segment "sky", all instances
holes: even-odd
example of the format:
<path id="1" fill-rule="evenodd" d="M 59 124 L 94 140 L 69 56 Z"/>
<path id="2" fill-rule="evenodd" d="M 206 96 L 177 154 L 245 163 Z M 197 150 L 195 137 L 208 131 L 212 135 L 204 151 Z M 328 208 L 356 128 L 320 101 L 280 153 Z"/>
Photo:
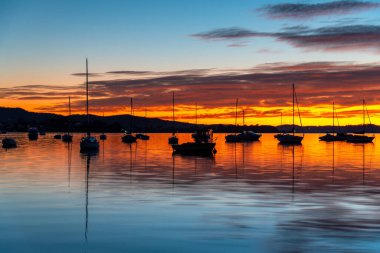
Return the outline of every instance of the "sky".
<path id="1" fill-rule="evenodd" d="M 189 1 L 161 0 L 117 1 L 75 0 L 1 0 L 0 8 L 0 107 L 20 107 L 31 111 L 67 114 L 68 96 L 72 98 L 73 113 L 84 113 L 85 77 L 85 60 L 89 59 L 90 99 L 90 113 L 101 115 L 128 114 L 130 97 L 134 99 L 135 115 L 171 119 L 172 91 L 175 95 L 177 120 L 191 122 L 195 121 L 195 103 L 198 106 L 198 123 L 235 123 L 235 100 L 239 99 L 238 108 L 239 116 L 238 123 L 242 124 L 242 110 L 247 124 L 264 124 L 279 125 L 281 113 L 285 124 L 291 122 L 291 84 L 295 83 L 303 125 L 332 125 L 332 103 L 335 103 L 340 124 L 358 124 L 362 122 L 362 100 L 365 99 L 372 123 L 380 124 L 380 1 L 309 1 L 195 0 Z"/>

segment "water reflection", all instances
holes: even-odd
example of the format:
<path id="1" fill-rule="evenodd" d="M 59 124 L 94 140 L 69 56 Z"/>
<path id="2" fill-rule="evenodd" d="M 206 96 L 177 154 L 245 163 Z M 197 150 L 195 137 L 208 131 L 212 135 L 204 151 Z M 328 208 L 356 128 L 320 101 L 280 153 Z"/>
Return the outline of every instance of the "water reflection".
<path id="1" fill-rule="evenodd" d="M 217 143 L 218 153 L 213 157 L 188 156 L 172 154 L 172 150 L 167 144 L 168 134 L 150 134 L 150 140 L 133 144 L 121 143 L 119 135 L 109 134 L 107 144 L 102 141 L 99 154 L 79 154 L 79 135 L 74 135 L 73 144 L 56 142 L 50 138 L 39 138 L 32 146 L 25 136 L 15 134 L 15 138 L 19 144 L 18 150 L 0 150 L 0 158 L 2 162 L 0 182 L 0 241 L 1 252 L 68 252 L 75 251 L 85 243 L 88 252 L 134 252 L 138 251 L 193 252 L 219 251 L 238 252 L 378 252 L 380 236 L 380 171 L 376 165 L 380 163 L 380 158 L 374 154 L 380 152 L 380 147 L 375 144 L 322 143 L 318 141 L 318 135 L 306 135 L 302 146 L 280 146 L 271 135 L 263 135 L 261 142 L 225 144 L 221 134 Z M 185 142 L 188 135 L 178 134 L 179 138 Z M 57 242 L 66 246 L 57 250 Z"/>

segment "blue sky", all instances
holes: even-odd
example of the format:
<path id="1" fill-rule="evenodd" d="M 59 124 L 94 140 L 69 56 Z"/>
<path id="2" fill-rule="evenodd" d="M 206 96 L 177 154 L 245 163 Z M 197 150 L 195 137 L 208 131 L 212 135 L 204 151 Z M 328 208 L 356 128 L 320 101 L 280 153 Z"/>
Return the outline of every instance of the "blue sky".
<path id="1" fill-rule="evenodd" d="M 0 4 L 0 73 L 2 77 L 1 86 L 32 84 L 53 84 L 75 83 L 79 79 L 69 74 L 82 71 L 85 57 L 89 57 L 92 72 L 101 72 L 119 70 L 153 70 L 162 71 L 199 68 L 248 68 L 259 64 L 275 62 L 342 61 L 355 61 L 366 62 L 377 61 L 378 56 L 358 51 L 330 54 L 332 53 L 309 52 L 269 38 L 244 39 L 246 47 L 227 47 L 231 42 L 219 41 L 215 42 L 203 41 L 189 35 L 223 27 L 241 27 L 257 31 L 276 32 L 284 27 L 302 24 L 314 27 L 336 23 L 342 20 L 351 18 L 360 19 L 359 24 L 376 22 L 380 9 L 371 10 L 339 16 L 332 15 L 303 20 L 285 20 L 269 18 L 256 10 L 268 4 L 286 3 L 286 1 L 211 0 L 207 1 L 194 0 L 190 1 L 146 1 L 50 1 L 46 0 L 24 1 L 11 1 L 3 0 Z M 313 1 L 320 4 L 328 1 Z M 307 4 L 311 1 L 299 1 Z"/>

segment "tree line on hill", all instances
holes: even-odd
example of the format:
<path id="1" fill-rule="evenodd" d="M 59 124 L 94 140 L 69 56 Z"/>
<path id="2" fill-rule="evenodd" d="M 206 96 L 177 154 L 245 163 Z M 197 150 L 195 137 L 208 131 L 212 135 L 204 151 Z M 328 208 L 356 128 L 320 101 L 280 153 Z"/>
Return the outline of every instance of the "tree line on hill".
<path id="1" fill-rule="evenodd" d="M 21 132 L 27 131 L 29 127 L 36 127 L 47 132 L 64 132 L 69 130 L 72 132 L 86 132 L 87 128 L 87 119 L 86 115 L 73 115 L 69 117 L 56 114 L 46 113 L 39 113 L 29 112 L 20 108 L 12 108 L 0 107 L 0 131 Z M 156 118 L 149 118 L 127 115 L 119 115 L 102 117 L 100 116 L 90 115 L 90 121 L 91 131 L 96 132 L 107 132 L 114 133 L 132 130 L 135 132 L 165 133 L 164 132 L 173 132 L 173 122 Z M 274 126 L 264 125 L 236 126 L 229 124 L 196 125 L 190 123 L 175 122 L 175 128 L 176 132 L 193 132 L 196 127 L 206 127 L 212 129 L 216 132 L 227 133 L 239 132 L 247 130 L 262 133 L 276 133 L 282 131 L 288 132 L 293 130 L 291 125 Z M 332 126 L 306 126 L 302 129 L 305 133 L 323 133 L 332 131 Z M 346 132 L 357 132 L 363 129 L 361 125 L 349 125 L 334 129 L 337 131 Z M 380 132 L 380 126 L 374 125 L 366 125 L 366 132 Z M 302 128 L 296 125 L 295 131 L 301 133 Z"/>

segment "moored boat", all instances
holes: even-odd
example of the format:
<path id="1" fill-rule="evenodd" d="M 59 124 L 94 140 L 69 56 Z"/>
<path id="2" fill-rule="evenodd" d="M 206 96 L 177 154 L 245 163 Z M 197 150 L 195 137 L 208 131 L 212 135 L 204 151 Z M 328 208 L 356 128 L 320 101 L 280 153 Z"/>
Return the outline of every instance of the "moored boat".
<path id="1" fill-rule="evenodd" d="M 338 141 L 345 141 L 349 135 L 346 133 L 338 132 L 340 133 L 335 133 L 335 119 L 336 113 L 335 108 L 335 104 L 333 101 L 332 119 L 333 122 L 332 127 L 332 133 L 327 133 L 323 136 L 319 137 L 319 140 L 327 142 Z M 339 126 L 339 120 L 338 122 L 338 128 Z"/>
<path id="2" fill-rule="evenodd" d="M 137 140 L 136 136 L 132 135 L 130 132 L 126 132 L 122 137 L 122 142 L 127 143 L 132 143 L 136 142 L 136 138 Z"/>
<path id="3" fill-rule="evenodd" d="M 12 138 L 7 138 L 9 137 L 5 138 L 2 141 L 2 147 L 6 149 L 11 148 L 16 148 L 17 146 L 17 142 Z"/>
<path id="4" fill-rule="evenodd" d="M 291 134 L 287 133 L 283 133 L 277 134 L 276 133 L 275 138 L 277 138 L 280 144 L 293 145 L 297 145 L 301 144 L 304 137 L 304 133 L 300 136 L 295 134 L 295 103 L 297 103 L 297 109 L 298 107 L 298 103 L 296 95 L 295 86 L 293 82 L 292 86 L 293 94 L 292 93 L 293 101 L 293 115 L 292 132 Z M 302 123 L 299 110 L 298 111 L 298 112 L 302 130 Z"/>
<path id="5" fill-rule="evenodd" d="M 39 132 L 37 128 L 36 127 L 32 127 L 28 129 L 28 136 L 29 140 L 37 140 L 39 135 Z"/>
<path id="6" fill-rule="evenodd" d="M 213 134 L 212 130 L 202 129 L 198 129 L 192 136 L 195 142 L 190 142 L 179 144 L 173 144 L 172 147 L 174 151 L 174 152 L 178 153 L 193 154 L 211 154 L 216 153 L 216 152 L 215 148 L 216 144 L 213 139 Z"/>
<path id="7" fill-rule="evenodd" d="M 173 144 L 178 144 L 178 137 L 176 136 L 175 125 L 175 110 L 174 95 L 174 91 L 172 94 L 172 124 L 173 122 L 172 136 L 168 138 L 168 143 L 172 145 Z"/>
<path id="8" fill-rule="evenodd" d="M 133 124 L 133 119 L 134 115 L 133 110 L 133 100 L 131 96 L 130 101 L 130 130 L 125 132 L 125 133 L 122 137 L 122 142 L 127 143 L 132 143 L 136 142 L 136 136 L 132 134 Z"/>
<path id="9" fill-rule="evenodd" d="M 68 102 L 68 110 L 69 108 L 68 114 L 69 112 L 68 116 L 68 120 L 67 133 L 63 134 L 62 137 L 62 141 L 65 142 L 72 142 L 72 140 L 73 136 L 70 134 L 71 126 L 70 122 L 71 114 L 71 98 L 69 95 Z"/>
<path id="10" fill-rule="evenodd" d="M 55 139 L 61 139 L 62 137 L 62 135 L 60 134 L 56 134 L 52 137 Z"/>
<path id="11" fill-rule="evenodd" d="M 363 125 L 363 129 L 360 133 L 354 134 L 347 136 L 347 142 L 354 143 L 372 143 L 375 137 L 373 134 L 373 136 L 369 136 L 365 135 L 366 131 L 365 118 L 366 111 L 370 123 L 371 125 L 371 120 L 368 113 L 368 109 L 367 111 L 365 100 L 363 98 Z"/>
<path id="12" fill-rule="evenodd" d="M 149 135 L 143 134 L 144 133 L 140 133 L 136 134 L 136 136 L 137 139 L 145 140 L 149 140 L 150 139 Z"/>
<path id="13" fill-rule="evenodd" d="M 89 96 L 88 77 L 88 61 L 86 57 L 86 106 L 87 126 L 87 135 L 81 139 L 80 144 L 80 152 L 84 153 L 89 152 L 98 152 L 99 148 L 99 143 L 95 137 L 91 136 L 90 127 L 89 108 Z"/>

